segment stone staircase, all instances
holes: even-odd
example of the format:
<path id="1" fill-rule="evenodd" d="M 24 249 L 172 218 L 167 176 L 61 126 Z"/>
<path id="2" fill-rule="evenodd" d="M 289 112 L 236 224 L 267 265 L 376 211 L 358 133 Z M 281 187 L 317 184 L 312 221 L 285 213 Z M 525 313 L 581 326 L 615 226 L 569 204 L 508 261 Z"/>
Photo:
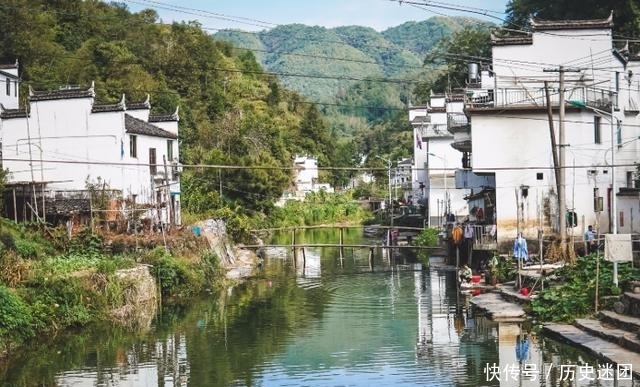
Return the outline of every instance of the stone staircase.
<path id="1" fill-rule="evenodd" d="M 546 324 L 543 329 L 545 333 L 552 337 L 565 341 L 607 361 L 616 364 L 632 364 L 634 377 L 640 378 L 640 280 L 631 284 L 631 289 L 620 296 L 619 301 L 615 302 L 613 309 L 600 311 L 596 318 L 577 319 L 573 325 L 561 324 Z"/>

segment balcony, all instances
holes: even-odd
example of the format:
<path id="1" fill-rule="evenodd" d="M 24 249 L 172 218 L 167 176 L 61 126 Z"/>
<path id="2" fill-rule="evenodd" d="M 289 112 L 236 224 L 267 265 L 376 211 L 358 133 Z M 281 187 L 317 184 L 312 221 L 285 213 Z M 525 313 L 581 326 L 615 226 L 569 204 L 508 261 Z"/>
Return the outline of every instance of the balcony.
<path id="1" fill-rule="evenodd" d="M 419 131 L 421 136 L 424 141 L 429 138 L 440 137 L 450 137 L 451 135 L 448 130 L 447 124 L 427 124 L 419 127 Z"/>
<path id="2" fill-rule="evenodd" d="M 448 129 L 450 133 L 454 134 L 454 138 L 456 133 L 463 132 L 470 132 L 470 123 L 468 118 L 465 113 L 459 112 L 461 113 L 447 113 L 447 119 Z"/>
<path id="3" fill-rule="evenodd" d="M 546 107 L 546 96 L 544 87 L 518 88 L 501 88 L 485 90 L 469 90 L 465 104 L 466 108 L 472 110 L 491 109 L 498 108 L 502 109 L 507 108 L 521 109 L 526 108 L 542 108 Z M 565 100 L 579 100 L 584 101 L 587 105 L 599 108 L 605 110 L 610 110 L 612 102 L 617 109 L 617 98 L 611 98 L 609 90 L 581 87 L 566 90 L 565 95 Z M 556 90 L 551 90 L 550 95 L 551 105 L 557 107 L 559 103 L 559 95 Z"/>
<path id="4" fill-rule="evenodd" d="M 471 135 L 468 131 L 466 132 L 458 132 L 454 133 L 453 140 L 451 146 L 455 149 L 461 152 L 471 152 Z"/>

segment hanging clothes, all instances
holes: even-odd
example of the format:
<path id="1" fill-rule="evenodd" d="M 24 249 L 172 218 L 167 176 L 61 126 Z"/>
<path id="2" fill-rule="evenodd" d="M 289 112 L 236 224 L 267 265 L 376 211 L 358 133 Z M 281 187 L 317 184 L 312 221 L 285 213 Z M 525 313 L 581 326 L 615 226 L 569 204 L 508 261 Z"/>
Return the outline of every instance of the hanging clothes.
<path id="1" fill-rule="evenodd" d="M 515 240 L 514 243 L 513 251 L 514 255 L 514 258 L 523 260 L 524 261 L 528 261 L 529 257 L 528 256 L 528 252 L 526 239 L 522 237 L 521 233 Z"/>

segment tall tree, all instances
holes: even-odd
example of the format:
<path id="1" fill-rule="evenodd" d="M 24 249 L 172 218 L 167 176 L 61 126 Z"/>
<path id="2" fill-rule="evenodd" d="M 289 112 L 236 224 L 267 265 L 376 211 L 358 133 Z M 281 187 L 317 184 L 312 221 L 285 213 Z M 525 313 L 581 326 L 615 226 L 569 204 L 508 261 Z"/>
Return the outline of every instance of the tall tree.
<path id="1" fill-rule="evenodd" d="M 510 0 L 506 7 L 507 17 L 507 27 L 520 29 L 528 28 L 530 17 L 552 20 L 573 19 L 579 20 L 584 19 L 590 19 L 607 18 L 613 10 L 614 18 L 614 33 L 627 38 L 640 36 L 640 2 L 636 0 L 563 0 L 559 1 L 537 0 Z"/>

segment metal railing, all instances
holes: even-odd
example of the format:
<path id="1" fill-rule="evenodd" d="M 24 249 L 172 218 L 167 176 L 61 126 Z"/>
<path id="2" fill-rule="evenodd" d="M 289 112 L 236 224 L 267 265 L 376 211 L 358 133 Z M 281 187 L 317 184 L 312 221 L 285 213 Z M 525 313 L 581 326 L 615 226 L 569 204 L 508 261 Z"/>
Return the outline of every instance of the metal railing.
<path id="1" fill-rule="evenodd" d="M 466 105 L 473 108 L 492 107 L 546 107 L 546 95 L 544 87 L 532 87 L 528 88 L 520 87 L 512 87 L 510 88 L 499 88 L 487 90 L 487 94 L 478 94 L 467 96 Z M 603 109 L 610 109 L 612 103 L 617 107 L 617 98 L 612 98 L 609 90 L 583 87 L 578 87 L 566 91 L 565 95 L 565 99 L 570 100 L 580 100 L 591 106 Z M 559 95 L 556 91 L 550 90 L 550 100 L 552 106 L 558 106 L 559 102 Z"/>

